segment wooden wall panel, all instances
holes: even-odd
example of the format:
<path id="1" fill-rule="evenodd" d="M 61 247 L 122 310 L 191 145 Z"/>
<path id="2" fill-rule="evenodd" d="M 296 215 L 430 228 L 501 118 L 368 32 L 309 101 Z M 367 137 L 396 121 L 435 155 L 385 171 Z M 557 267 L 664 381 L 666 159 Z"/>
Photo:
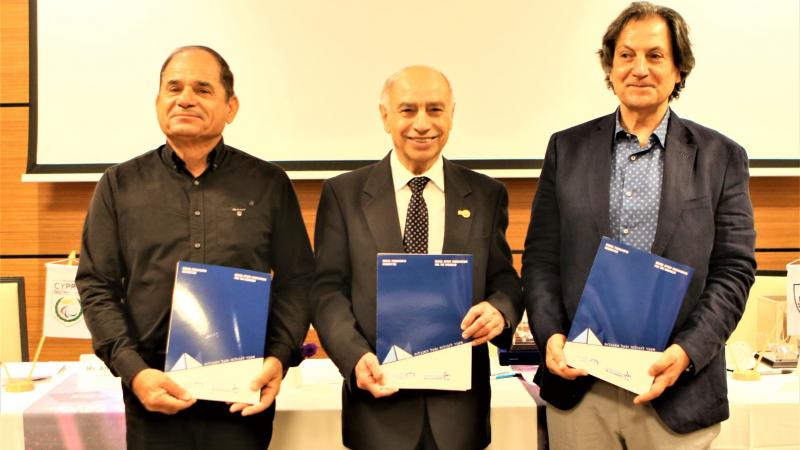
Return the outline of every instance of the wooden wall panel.
<path id="1" fill-rule="evenodd" d="M 28 67 L 28 2 L 24 0 L 0 0 L 0 8 L 2 12 L 0 16 L 0 103 L 25 103 L 29 102 Z"/>
<path id="2" fill-rule="evenodd" d="M 78 250 L 83 220 L 94 188 L 94 183 L 21 183 L 21 176 L 25 172 L 27 153 L 27 132 L 28 108 L 15 107 L 11 108 L 0 108 L 0 146 L 2 153 L 0 164 L 0 255 L 13 255 L 65 254 L 72 250 Z"/>
<path id="3" fill-rule="evenodd" d="M 787 248 L 800 249 L 800 177 L 763 177 L 751 179 L 750 188 L 756 223 L 757 237 L 756 248 Z"/>

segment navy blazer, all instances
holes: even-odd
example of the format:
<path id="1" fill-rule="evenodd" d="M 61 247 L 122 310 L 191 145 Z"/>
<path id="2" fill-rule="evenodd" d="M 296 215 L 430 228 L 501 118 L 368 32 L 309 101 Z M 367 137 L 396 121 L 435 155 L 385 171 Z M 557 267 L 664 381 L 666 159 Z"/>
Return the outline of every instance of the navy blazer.
<path id="1" fill-rule="evenodd" d="M 686 372 L 652 404 L 662 421 L 675 432 L 686 433 L 724 421 L 729 415 L 723 346 L 741 317 L 755 274 L 753 213 L 749 195 L 747 157 L 744 149 L 718 132 L 680 118 L 673 112 L 669 120 L 664 159 L 663 180 L 657 227 L 651 252 L 693 267 L 695 272 L 668 343 L 678 343 L 691 359 L 693 370 Z M 549 337 L 556 333 L 567 334 L 602 235 L 611 236 L 609 218 L 609 192 L 615 113 L 554 134 L 550 138 L 533 206 L 523 257 L 523 285 L 526 307 L 536 341 L 544 352 Z M 559 409 L 570 409 L 578 403 L 595 380 L 590 375 L 570 382 L 553 374 L 542 364 L 536 375 L 542 398 Z"/>
<path id="2" fill-rule="evenodd" d="M 379 252 L 404 253 L 389 159 L 389 155 L 380 162 L 327 180 L 323 185 L 315 230 L 315 251 L 318 264 L 310 296 L 313 322 L 323 346 L 344 377 L 342 415 L 344 445 L 354 449 L 413 449 L 421 437 L 423 420 L 427 412 L 433 434 L 441 449 L 477 449 L 486 447 L 490 440 L 489 412 L 490 404 L 488 345 L 472 347 L 472 390 L 464 392 L 421 390 L 403 390 L 389 397 L 374 399 L 370 393 L 355 386 L 353 369 L 363 354 L 376 351 L 376 257 Z M 445 196 L 445 230 L 443 253 L 473 254 L 473 305 L 486 299 L 502 313 L 514 329 L 520 320 L 523 309 L 519 279 L 513 266 L 510 249 L 504 236 L 508 223 L 508 194 L 501 183 L 444 159 Z M 496 345 L 508 347 L 512 333 L 508 330 L 493 340 Z M 465 209 L 471 212 L 468 218 L 456 213 Z"/>

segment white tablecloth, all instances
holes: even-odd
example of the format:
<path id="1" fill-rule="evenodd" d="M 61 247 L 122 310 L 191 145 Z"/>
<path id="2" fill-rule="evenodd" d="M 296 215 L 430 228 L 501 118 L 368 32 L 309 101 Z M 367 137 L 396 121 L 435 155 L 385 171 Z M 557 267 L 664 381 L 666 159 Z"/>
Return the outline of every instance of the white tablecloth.
<path id="1" fill-rule="evenodd" d="M 800 376 L 796 373 L 787 375 L 767 375 L 757 382 L 728 381 L 731 418 L 723 423 L 719 437 L 711 444 L 714 449 L 800 449 Z M 341 449 L 340 411 L 341 401 L 341 378 L 329 360 L 306 360 L 300 367 L 291 369 L 279 393 L 271 450 L 294 450 L 300 448 Z M 534 401 L 518 378 L 492 379 L 492 409 L 491 413 L 493 444 L 490 449 L 535 449 L 537 440 L 537 409 Z M 35 391 L 21 394 L 0 393 L 0 433 L 3 449 L 24 450 L 23 411 L 70 376 L 85 369 L 79 363 L 59 363 L 67 368 L 51 380 L 37 382 Z M 99 377 L 93 384 L 107 389 L 119 380 L 93 374 Z"/>
<path id="2" fill-rule="evenodd" d="M 295 450 L 300 448 L 319 449 L 331 449 L 344 448 L 341 444 L 341 376 L 328 359 L 309 359 L 298 368 L 291 368 L 283 383 L 278 397 L 273 435 L 270 450 Z M 493 449 L 536 448 L 536 404 L 518 378 L 492 379 L 492 425 Z M 24 450 L 23 412 L 72 375 L 85 372 L 83 366 L 77 363 L 57 363 L 64 366 L 66 370 L 49 380 L 38 382 L 33 392 L 12 394 L 3 392 L 0 396 L 0 435 L 2 439 L 2 448 L 10 450 Z M 106 371 L 94 370 L 91 377 L 99 377 L 90 383 L 106 389 L 113 389 L 120 383 Z M 106 405 L 109 413 L 123 411 L 121 400 L 116 407 Z"/>

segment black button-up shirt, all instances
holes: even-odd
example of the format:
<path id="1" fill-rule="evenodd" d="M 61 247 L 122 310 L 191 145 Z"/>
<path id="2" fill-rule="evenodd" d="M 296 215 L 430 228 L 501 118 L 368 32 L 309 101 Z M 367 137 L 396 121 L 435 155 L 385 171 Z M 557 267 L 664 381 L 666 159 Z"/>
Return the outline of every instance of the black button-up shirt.
<path id="1" fill-rule="evenodd" d="M 200 177 L 193 177 L 168 144 L 108 169 L 97 185 L 84 226 L 79 270 L 76 280 L 96 353 L 128 386 L 138 372 L 148 367 L 163 370 L 173 285 L 177 260 L 228 266 L 274 273 L 265 355 L 278 357 L 286 369 L 299 361 L 299 348 L 306 334 L 309 321 L 307 294 L 314 268 L 313 256 L 295 193 L 287 176 L 281 168 L 226 145 L 221 141 L 208 156 L 208 167 Z"/>

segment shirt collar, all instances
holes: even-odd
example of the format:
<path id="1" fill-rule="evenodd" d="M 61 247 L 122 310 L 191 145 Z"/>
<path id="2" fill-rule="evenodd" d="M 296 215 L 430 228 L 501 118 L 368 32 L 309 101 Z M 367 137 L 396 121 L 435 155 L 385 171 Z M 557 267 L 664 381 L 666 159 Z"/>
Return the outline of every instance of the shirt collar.
<path id="1" fill-rule="evenodd" d="M 434 163 L 425 173 L 418 175 L 413 174 L 402 164 L 397 156 L 396 151 L 392 150 L 390 158 L 390 163 L 393 185 L 396 192 L 403 188 L 413 178 L 420 176 L 425 176 L 429 178 L 431 182 L 443 192 L 445 191 L 444 184 L 443 158 L 440 154 Z"/>
<path id="2" fill-rule="evenodd" d="M 210 152 L 207 156 L 207 171 L 212 171 L 218 167 L 222 162 L 224 160 L 227 153 L 226 147 L 224 144 L 224 139 L 221 139 Z M 185 169 L 185 163 L 177 154 L 168 142 L 167 142 L 163 148 L 162 157 L 165 163 L 180 171 Z"/>
<path id="3" fill-rule="evenodd" d="M 666 148 L 666 140 L 668 124 L 671 113 L 671 108 L 668 107 L 661 121 L 651 135 L 656 137 L 662 148 Z M 619 132 L 628 133 L 621 125 L 619 108 L 618 107 L 615 116 L 615 130 L 614 134 L 615 138 L 620 136 Z"/>

